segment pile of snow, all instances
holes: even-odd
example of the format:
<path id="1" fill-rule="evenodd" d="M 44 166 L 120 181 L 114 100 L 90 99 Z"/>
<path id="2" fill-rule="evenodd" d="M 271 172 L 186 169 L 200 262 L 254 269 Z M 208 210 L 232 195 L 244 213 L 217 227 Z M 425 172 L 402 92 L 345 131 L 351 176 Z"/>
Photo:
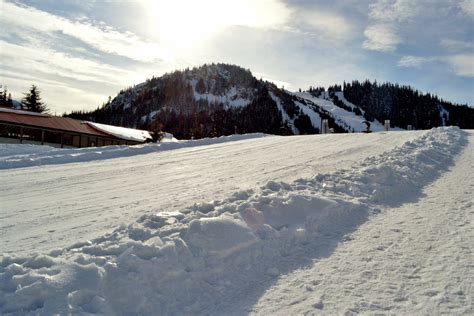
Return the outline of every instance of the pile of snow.
<path id="1" fill-rule="evenodd" d="M 18 144 L 0 144 L 0 169 L 20 168 L 33 166 L 82 162 L 134 156 L 169 150 L 207 145 L 235 141 L 264 137 L 268 135 L 258 133 L 252 134 L 224 136 L 217 138 L 211 138 L 196 140 L 179 141 L 174 138 L 172 134 L 165 133 L 164 137 L 160 143 L 150 143 L 141 145 L 129 146 L 120 146 L 116 145 L 112 146 L 80 148 L 57 148 L 49 146 Z"/>
<path id="2" fill-rule="evenodd" d="M 75 244 L 68 248 L 55 250 L 49 253 L 22 257 L 4 256 L 0 265 L 0 313 L 20 313 L 63 314 L 76 313 L 109 314 L 218 314 L 226 310 L 222 302 L 231 301 L 245 291 L 274 278 L 282 272 L 301 266 L 321 247 L 352 231 L 383 205 L 400 205 L 420 194 L 422 187 L 434 179 L 449 166 L 464 145 L 464 133 L 456 128 L 438 128 L 424 134 L 420 137 L 382 155 L 368 158 L 349 169 L 297 180 L 292 183 L 270 181 L 260 189 L 236 192 L 224 200 L 193 205 L 175 212 L 160 211 L 150 215 L 144 215 L 135 222 L 119 227 L 114 231 L 94 240 Z"/>
<path id="3" fill-rule="evenodd" d="M 128 128 L 109 125 L 102 124 L 93 122 L 85 122 L 94 128 L 98 130 L 114 136 L 118 138 L 133 141 L 144 142 L 147 140 L 152 139 L 152 137 L 148 131 Z"/>

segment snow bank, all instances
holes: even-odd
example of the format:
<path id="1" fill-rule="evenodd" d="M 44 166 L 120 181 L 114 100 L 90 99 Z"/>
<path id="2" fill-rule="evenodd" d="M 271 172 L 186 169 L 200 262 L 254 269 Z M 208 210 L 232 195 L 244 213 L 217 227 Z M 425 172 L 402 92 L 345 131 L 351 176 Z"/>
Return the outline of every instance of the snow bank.
<path id="1" fill-rule="evenodd" d="M 142 216 L 135 222 L 119 227 L 111 233 L 91 241 L 78 243 L 66 249 L 58 249 L 50 253 L 23 257 L 4 256 L 0 266 L 0 313 L 25 314 L 83 313 L 100 314 L 220 314 L 225 307 L 220 302 L 230 301 L 242 292 L 273 279 L 283 271 L 300 267 L 320 252 L 331 251 L 323 246 L 337 241 L 361 223 L 381 205 L 403 204 L 418 196 L 423 186 L 434 179 L 451 164 L 454 157 L 462 148 L 464 141 L 463 132 L 456 128 L 437 128 L 420 137 L 380 156 L 370 157 L 349 169 L 298 180 L 292 183 L 270 181 L 258 190 L 236 192 L 225 200 L 192 205 L 177 212 L 159 210 Z"/>
<path id="2" fill-rule="evenodd" d="M 211 138 L 196 140 L 178 141 L 170 134 L 166 133 L 162 143 L 152 143 L 140 145 L 128 146 L 112 146 L 98 147 L 61 149 L 48 146 L 17 144 L 0 144 L 0 169 L 20 168 L 33 166 L 91 161 L 134 156 L 169 150 L 223 143 L 233 141 L 237 141 L 268 136 L 256 133 L 252 134 L 224 136 L 217 138 Z"/>

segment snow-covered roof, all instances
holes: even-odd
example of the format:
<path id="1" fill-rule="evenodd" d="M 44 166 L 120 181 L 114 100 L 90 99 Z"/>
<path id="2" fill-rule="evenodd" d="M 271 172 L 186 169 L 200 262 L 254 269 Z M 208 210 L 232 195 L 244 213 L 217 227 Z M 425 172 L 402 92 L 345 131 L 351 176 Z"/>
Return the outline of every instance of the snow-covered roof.
<path id="1" fill-rule="evenodd" d="M 126 140 L 142 142 L 146 141 L 147 139 L 151 139 L 152 137 L 148 131 L 128 128 L 109 125 L 92 122 L 85 122 L 94 128 L 98 130 L 114 136 Z"/>
<path id="2" fill-rule="evenodd" d="M 40 116 L 45 117 L 50 117 L 50 115 L 41 113 L 34 112 L 21 110 L 15 109 L 10 108 L 0 107 L 0 112 L 12 113 L 24 115 Z"/>

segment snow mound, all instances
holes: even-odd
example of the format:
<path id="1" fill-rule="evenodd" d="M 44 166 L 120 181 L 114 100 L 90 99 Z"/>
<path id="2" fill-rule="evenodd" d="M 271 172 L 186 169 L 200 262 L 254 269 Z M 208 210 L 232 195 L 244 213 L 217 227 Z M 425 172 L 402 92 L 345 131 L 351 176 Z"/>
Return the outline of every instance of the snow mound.
<path id="1" fill-rule="evenodd" d="M 253 134 L 223 136 L 218 138 L 182 141 L 177 141 L 171 134 L 166 133 L 161 143 L 150 143 L 141 145 L 127 146 L 112 146 L 81 148 L 65 148 L 61 149 L 48 146 L 17 144 L 0 144 L 0 169 L 6 169 L 19 168 L 43 165 L 73 163 L 127 157 L 146 154 L 163 151 L 222 143 L 233 141 L 237 141 L 255 138 L 266 137 L 267 135 L 257 133 Z"/>
<path id="2" fill-rule="evenodd" d="M 224 200 L 192 205 L 177 212 L 162 210 L 152 210 L 135 222 L 119 227 L 111 233 L 91 241 L 80 243 L 66 249 L 59 249 L 50 253 L 21 257 L 4 256 L 0 266 L 0 314 L 27 314 L 115 314 L 119 315 L 142 314 L 222 314 L 228 302 L 238 299 L 241 293 L 270 282 L 281 273 L 303 266 L 312 258 L 329 253 L 341 239 L 378 210 L 379 205 L 403 204 L 418 196 L 423 186 L 432 181 L 451 164 L 464 145 L 464 133 L 456 128 L 437 128 L 418 138 L 380 156 L 370 157 L 349 169 L 298 180 L 292 183 L 271 181 L 257 190 L 237 192 Z"/>

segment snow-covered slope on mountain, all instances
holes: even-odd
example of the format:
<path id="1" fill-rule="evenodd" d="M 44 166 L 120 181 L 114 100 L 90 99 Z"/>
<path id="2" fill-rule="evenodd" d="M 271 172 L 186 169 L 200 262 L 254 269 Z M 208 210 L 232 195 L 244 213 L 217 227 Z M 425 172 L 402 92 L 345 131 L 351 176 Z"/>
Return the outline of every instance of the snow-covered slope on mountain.
<path id="1" fill-rule="evenodd" d="M 315 97 L 308 92 L 295 92 L 294 94 L 299 97 L 311 102 L 325 111 L 328 115 L 334 119 L 335 123 L 342 127 L 348 132 L 361 132 L 366 130 L 365 118 L 361 115 L 357 115 L 353 112 L 349 111 L 337 106 L 329 97 L 327 93 L 322 94 L 321 97 Z M 375 132 L 384 131 L 384 127 L 382 123 L 381 123 L 376 120 L 370 122 L 370 129 Z M 347 101 L 343 96 L 342 92 L 337 92 L 336 94 L 344 103 L 344 104 L 353 109 L 358 107 Z M 398 127 L 394 130 L 400 130 Z M 363 110 L 361 110 L 362 114 Z"/>
<path id="2" fill-rule="evenodd" d="M 191 83 L 194 90 L 194 97 L 196 101 L 205 101 L 209 103 L 223 104 L 225 108 L 233 107 L 234 108 L 238 108 L 247 106 L 252 100 L 251 98 L 252 94 L 250 93 L 255 92 L 248 89 L 240 89 L 236 87 L 233 87 L 221 95 L 216 95 L 210 92 L 204 93 L 200 93 L 196 91 L 196 82 L 194 79 Z M 241 96 L 245 94 L 245 97 Z"/>
<path id="3" fill-rule="evenodd" d="M 357 109 L 356 108 L 360 110 L 362 114 L 364 114 L 364 110 L 350 102 L 344 97 L 344 93 L 340 91 L 338 91 L 334 93 L 344 104 L 353 110 Z M 326 96 L 326 93 L 325 94 Z"/>
<path id="4" fill-rule="evenodd" d="M 455 128 L 441 128 L 428 131 L 288 137 L 267 137 L 86 163 L 4 170 L 0 174 L 8 183 L 0 183 L 1 199 L 6 201 L 2 225 L 2 249 L 8 249 L 12 254 L 4 254 L 0 266 L 0 313 L 5 314 L 75 314 L 194 314 L 300 313 L 401 312 L 415 310 L 422 314 L 452 311 L 469 314 L 473 311 L 470 267 L 473 258 L 469 246 L 473 241 L 471 178 L 454 176 L 460 189 L 457 195 L 447 195 L 449 188 L 434 184 L 437 191 L 424 196 L 424 187 L 450 169 L 467 176 L 474 163 L 472 134 Z M 453 214 L 450 230 L 438 230 L 444 207 L 441 198 Z M 387 263 L 387 258 L 377 253 L 394 249 L 386 271 L 379 266 Z M 415 201 L 423 212 L 408 212 L 405 208 Z M 397 228 L 406 248 L 395 248 Z M 444 264 L 457 267 L 442 275 Z M 411 217 L 407 226 L 397 212 Z M 415 215 L 427 217 L 417 227 Z M 284 287 L 277 280 L 296 280 Z M 24 250 L 37 250 L 39 254 L 27 254 Z M 446 245 L 441 254 L 436 245 Z M 47 244 L 57 249 L 48 251 Z M 418 238 L 415 246 L 410 240 Z M 384 286 L 376 282 L 382 278 Z"/>
<path id="5" fill-rule="evenodd" d="M 195 100 L 207 102 L 211 104 L 221 104 L 226 108 L 238 108 L 247 106 L 256 97 L 257 89 L 251 86 L 253 79 L 250 71 L 233 67 L 228 67 L 221 64 L 209 65 L 205 67 L 195 68 L 184 73 L 187 83 L 189 83 L 193 91 Z"/>
<path id="6" fill-rule="evenodd" d="M 170 74 L 166 74 L 162 77 L 153 79 L 135 86 L 120 93 L 110 103 L 109 107 L 125 109 L 136 106 L 141 106 L 148 100 L 140 100 L 147 94 L 158 92 L 161 90 L 170 90 L 177 89 L 174 93 L 177 99 L 186 98 L 191 99 L 196 102 L 204 102 L 207 104 L 222 104 L 225 108 L 234 107 L 242 107 L 248 105 L 255 97 L 257 90 L 251 86 L 253 78 L 250 72 L 239 67 L 221 64 L 211 64 Z M 180 110 L 173 107 L 173 99 L 170 104 L 166 104 L 166 100 L 161 100 L 161 102 L 165 101 L 163 105 L 170 107 L 171 110 Z"/>

